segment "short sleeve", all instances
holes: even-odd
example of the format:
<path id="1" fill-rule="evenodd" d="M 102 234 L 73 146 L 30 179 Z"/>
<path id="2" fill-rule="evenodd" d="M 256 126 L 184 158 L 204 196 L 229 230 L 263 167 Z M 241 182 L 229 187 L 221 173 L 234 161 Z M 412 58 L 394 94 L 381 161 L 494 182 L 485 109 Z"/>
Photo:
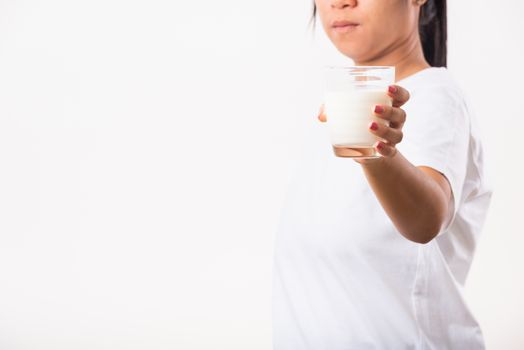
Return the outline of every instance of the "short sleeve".
<path id="1" fill-rule="evenodd" d="M 469 115 L 463 97 L 458 89 L 451 88 L 447 86 L 421 88 L 415 91 L 410 91 L 411 96 L 409 101 L 402 107 L 406 112 L 406 121 L 403 129 L 404 137 L 402 142 L 396 146 L 407 160 L 416 166 L 425 166 L 430 167 L 443 174 L 450 184 L 453 198 L 451 208 L 451 218 L 445 225 L 439 234 L 446 231 L 454 220 L 461 202 L 462 192 L 466 174 L 470 131 Z"/>

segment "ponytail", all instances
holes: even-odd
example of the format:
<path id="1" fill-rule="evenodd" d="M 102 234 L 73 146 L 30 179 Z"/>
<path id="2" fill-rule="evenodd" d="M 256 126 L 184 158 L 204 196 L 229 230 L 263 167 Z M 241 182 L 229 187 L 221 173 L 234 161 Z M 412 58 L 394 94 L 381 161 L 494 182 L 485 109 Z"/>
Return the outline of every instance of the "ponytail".
<path id="1" fill-rule="evenodd" d="M 425 59 L 433 67 L 447 67 L 447 19 L 446 0 L 429 0 L 420 8 L 419 29 L 419 34 Z M 313 24 L 313 30 L 315 27 L 315 20 L 317 9 L 313 1 L 313 9 L 310 24 Z"/>
<path id="2" fill-rule="evenodd" d="M 433 67 L 447 67 L 447 21 L 446 0 L 429 0 L 420 8 L 419 27 L 419 33 L 423 50 L 424 56 L 429 65 Z"/>

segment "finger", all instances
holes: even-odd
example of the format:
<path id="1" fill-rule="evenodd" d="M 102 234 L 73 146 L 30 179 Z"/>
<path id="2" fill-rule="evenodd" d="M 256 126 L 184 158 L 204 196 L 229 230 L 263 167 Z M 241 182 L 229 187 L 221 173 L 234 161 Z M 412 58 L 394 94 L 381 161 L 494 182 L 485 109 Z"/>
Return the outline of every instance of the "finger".
<path id="1" fill-rule="evenodd" d="M 375 105 L 374 110 L 374 114 L 378 117 L 382 119 L 390 121 L 390 126 L 396 128 L 401 128 L 406 120 L 406 114 L 404 110 L 400 108 L 386 105 Z"/>
<path id="2" fill-rule="evenodd" d="M 378 142 L 375 145 L 375 149 L 376 149 L 378 153 L 385 157 L 393 157 L 397 154 L 397 149 L 393 146 L 392 146 L 380 141 L 376 141 Z"/>
<path id="3" fill-rule="evenodd" d="M 403 132 L 399 129 L 395 129 L 381 123 L 377 123 L 376 121 L 372 121 L 368 127 L 371 133 L 386 141 L 390 145 L 395 145 L 401 142 L 403 138 Z"/>
<path id="4" fill-rule="evenodd" d="M 409 92 L 404 88 L 400 86 L 396 85 L 390 85 L 388 88 L 388 94 L 392 99 L 392 103 L 393 107 L 399 107 L 406 103 L 409 100 L 410 96 Z"/>
<path id="5" fill-rule="evenodd" d="M 324 112 L 324 104 L 322 104 L 319 111 L 318 118 L 321 122 L 326 122 L 327 120 L 326 116 Z"/>

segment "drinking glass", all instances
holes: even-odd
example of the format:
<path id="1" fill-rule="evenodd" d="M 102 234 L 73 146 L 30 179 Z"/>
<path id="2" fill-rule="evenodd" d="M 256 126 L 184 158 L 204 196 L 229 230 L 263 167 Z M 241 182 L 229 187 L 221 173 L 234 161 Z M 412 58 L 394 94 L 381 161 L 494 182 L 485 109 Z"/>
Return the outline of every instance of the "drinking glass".
<path id="1" fill-rule="evenodd" d="M 372 120 L 382 124 L 389 125 L 387 121 L 374 115 L 374 106 L 378 104 L 392 106 L 391 98 L 387 94 L 388 86 L 395 82 L 395 66 L 324 66 L 325 83 L 324 100 L 324 112 L 327 119 L 326 123 L 330 139 L 335 155 L 339 157 L 362 158 L 375 158 L 380 156 L 373 146 L 379 138 L 370 132 L 368 128 Z"/>

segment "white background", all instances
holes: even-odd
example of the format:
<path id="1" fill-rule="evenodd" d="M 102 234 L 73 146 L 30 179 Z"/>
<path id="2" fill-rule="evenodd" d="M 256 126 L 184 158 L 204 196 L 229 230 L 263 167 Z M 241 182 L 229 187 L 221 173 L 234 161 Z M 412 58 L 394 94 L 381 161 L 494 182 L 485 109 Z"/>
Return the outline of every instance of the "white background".
<path id="1" fill-rule="evenodd" d="M 308 0 L 270 1 L 67 0 L 0 0 L 0 350 L 87 349 L 152 349 L 269 350 L 271 346 L 271 275 L 274 232 L 290 174 L 308 128 L 316 127 L 321 88 L 319 66 L 329 63 L 352 63 L 333 48 L 318 25 L 315 36 L 307 27 L 311 6 Z M 496 192 L 467 284 L 466 296 L 485 333 L 488 349 L 522 349 L 524 345 L 524 280 L 524 231 L 521 226 L 523 189 L 522 144 L 523 36 L 522 5 L 515 0 L 485 1 L 449 1 L 449 68 L 470 98 L 485 131 L 485 144 L 491 163 Z"/>

